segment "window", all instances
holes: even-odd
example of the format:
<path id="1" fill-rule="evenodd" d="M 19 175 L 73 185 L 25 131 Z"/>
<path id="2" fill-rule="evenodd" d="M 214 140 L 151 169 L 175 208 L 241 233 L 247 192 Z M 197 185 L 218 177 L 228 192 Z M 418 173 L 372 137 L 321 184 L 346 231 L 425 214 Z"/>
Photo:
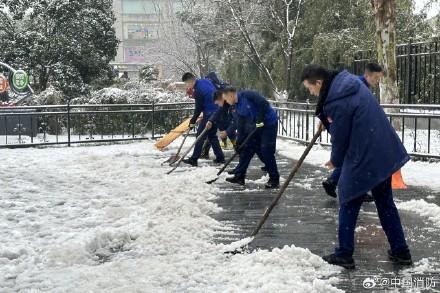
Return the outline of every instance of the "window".
<path id="1" fill-rule="evenodd" d="M 124 62 L 127 63 L 141 63 L 145 62 L 145 58 L 146 54 L 145 49 L 146 48 L 138 46 L 136 47 L 125 47 L 124 50 Z"/>
<path id="2" fill-rule="evenodd" d="M 159 10 L 159 8 L 156 3 L 152 0 L 123 0 L 122 4 L 123 8 L 123 13 L 126 14 L 158 14 Z"/>
<path id="3" fill-rule="evenodd" d="M 159 35 L 158 34 L 158 26 L 157 24 L 135 23 L 125 23 L 124 26 L 124 38 L 130 40 L 153 40 L 158 39 Z"/>

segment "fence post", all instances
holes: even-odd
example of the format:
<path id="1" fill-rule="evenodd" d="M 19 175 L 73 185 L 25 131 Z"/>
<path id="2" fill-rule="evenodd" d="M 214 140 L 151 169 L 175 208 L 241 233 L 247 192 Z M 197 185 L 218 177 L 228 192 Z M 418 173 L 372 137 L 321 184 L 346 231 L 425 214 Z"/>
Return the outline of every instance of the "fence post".
<path id="1" fill-rule="evenodd" d="M 154 116 L 155 112 L 155 103 L 153 99 L 152 104 L 152 139 L 156 138 L 155 137 L 155 127 L 154 118 L 155 114 Z"/>
<path id="2" fill-rule="evenodd" d="M 310 140 L 309 139 L 309 105 L 310 103 L 308 98 L 306 101 L 306 141 Z"/>
<path id="3" fill-rule="evenodd" d="M 68 99 L 67 104 L 67 131 L 68 143 L 68 147 L 72 146 L 71 145 L 71 132 L 70 127 L 71 122 L 70 109 L 70 99 Z"/>
<path id="4" fill-rule="evenodd" d="M 407 103 L 412 103 L 411 94 L 411 78 L 412 62 L 411 57 L 412 43 L 412 39 L 410 39 L 408 44 L 407 53 L 407 60 L 408 64 L 407 69 Z"/>

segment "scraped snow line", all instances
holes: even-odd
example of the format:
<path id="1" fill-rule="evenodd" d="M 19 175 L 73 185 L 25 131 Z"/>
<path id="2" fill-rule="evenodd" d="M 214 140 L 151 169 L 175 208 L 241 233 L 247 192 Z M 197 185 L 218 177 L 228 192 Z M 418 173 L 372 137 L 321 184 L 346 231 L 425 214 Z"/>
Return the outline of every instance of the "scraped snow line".
<path id="1" fill-rule="evenodd" d="M 440 178 L 440 163 L 416 162 L 410 160 L 402 169 L 402 175 L 406 184 L 414 186 L 423 186 L 435 191 L 440 192 L 440 180 L 432 180 L 434 179 Z M 278 139 L 277 144 L 278 152 L 282 155 L 297 160 L 301 155 L 305 149 L 305 145 L 284 139 Z M 326 162 L 330 159 L 330 148 L 318 145 L 313 147 L 309 154 L 305 160 L 305 163 L 313 164 L 314 165 L 324 167 Z"/>
<path id="2" fill-rule="evenodd" d="M 215 177 L 216 169 L 208 166 L 197 168 L 182 167 L 170 176 L 163 175 L 170 167 L 160 165 L 175 149 L 162 153 L 156 151 L 151 143 L 135 143 L 121 145 L 84 147 L 0 150 L 2 161 L 0 168 L 0 239 L 0 292 L 22 291 L 73 292 L 316 292 L 342 292 L 332 286 L 339 280 L 334 276 L 340 269 L 324 263 L 320 258 L 306 249 L 289 246 L 271 251 L 261 251 L 229 257 L 223 253 L 227 246 L 213 244 L 215 234 L 232 232 L 237 228 L 215 220 L 209 216 L 222 210 L 211 200 L 216 199 L 217 187 L 203 183 L 208 177 Z"/>
<path id="3" fill-rule="evenodd" d="M 431 221 L 433 222 L 435 226 L 440 227 L 440 208 L 437 204 L 429 203 L 422 199 L 418 199 L 420 200 L 412 200 L 403 202 L 399 202 L 396 204 L 399 209 L 417 213 L 421 216 L 426 217 Z"/>

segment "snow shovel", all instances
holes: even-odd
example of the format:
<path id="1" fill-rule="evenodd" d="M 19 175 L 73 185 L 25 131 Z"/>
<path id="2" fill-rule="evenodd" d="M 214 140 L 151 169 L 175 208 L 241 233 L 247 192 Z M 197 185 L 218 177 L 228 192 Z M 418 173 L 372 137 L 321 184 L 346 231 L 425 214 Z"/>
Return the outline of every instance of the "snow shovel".
<path id="1" fill-rule="evenodd" d="M 170 174 L 177 169 L 183 160 L 194 147 L 205 135 L 209 129 L 205 127 L 205 128 L 202 132 L 193 143 L 176 162 L 176 165 L 169 171 L 165 174 Z"/>
<path id="2" fill-rule="evenodd" d="M 207 184 L 211 184 L 218 180 L 220 175 L 221 175 L 228 166 L 236 157 L 239 153 L 242 148 L 244 148 L 249 141 L 255 133 L 256 132 L 258 128 L 255 128 L 245 139 L 241 145 L 239 146 L 233 155 L 218 172 L 216 178 L 206 182 Z"/>
<path id="3" fill-rule="evenodd" d="M 323 128 L 319 127 L 314 136 L 299 159 L 290 173 L 288 177 L 271 203 L 264 213 L 258 224 L 252 233 L 248 238 L 238 241 L 239 245 L 238 249 L 237 247 L 230 251 L 225 251 L 225 253 L 230 254 L 236 254 L 243 253 L 244 249 L 252 242 L 262 227 L 269 216 L 269 215 L 273 209 L 277 204 L 279 200 L 287 188 L 289 184 L 297 172 L 300 168 L 303 162 L 321 134 Z M 233 242 L 230 246 L 234 247 Z"/>
<path id="4" fill-rule="evenodd" d="M 178 161 L 180 158 L 180 153 L 185 142 L 191 130 L 189 127 L 185 134 L 182 142 L 176 154 L 174 154 L 168 159 L 162 163 L 162 165 L 166 163 L 170 163 L 168 164 L 171 165 Z"/>

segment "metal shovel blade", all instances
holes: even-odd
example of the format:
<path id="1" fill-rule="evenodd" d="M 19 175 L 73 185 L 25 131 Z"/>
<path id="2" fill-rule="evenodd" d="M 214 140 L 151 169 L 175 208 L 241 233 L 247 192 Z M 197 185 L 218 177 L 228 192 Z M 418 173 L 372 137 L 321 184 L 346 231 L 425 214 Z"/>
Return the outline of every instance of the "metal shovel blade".
<path id="1" fill-rule="evenodd" d="M 181 157 L 177 154 L 172 155 L 169 159 L 168 159 L 162 163 L 162 165 L 168 163 L 169 165 L 173 165 L 175 163 L 179 160 L 180 160 Z"/>

